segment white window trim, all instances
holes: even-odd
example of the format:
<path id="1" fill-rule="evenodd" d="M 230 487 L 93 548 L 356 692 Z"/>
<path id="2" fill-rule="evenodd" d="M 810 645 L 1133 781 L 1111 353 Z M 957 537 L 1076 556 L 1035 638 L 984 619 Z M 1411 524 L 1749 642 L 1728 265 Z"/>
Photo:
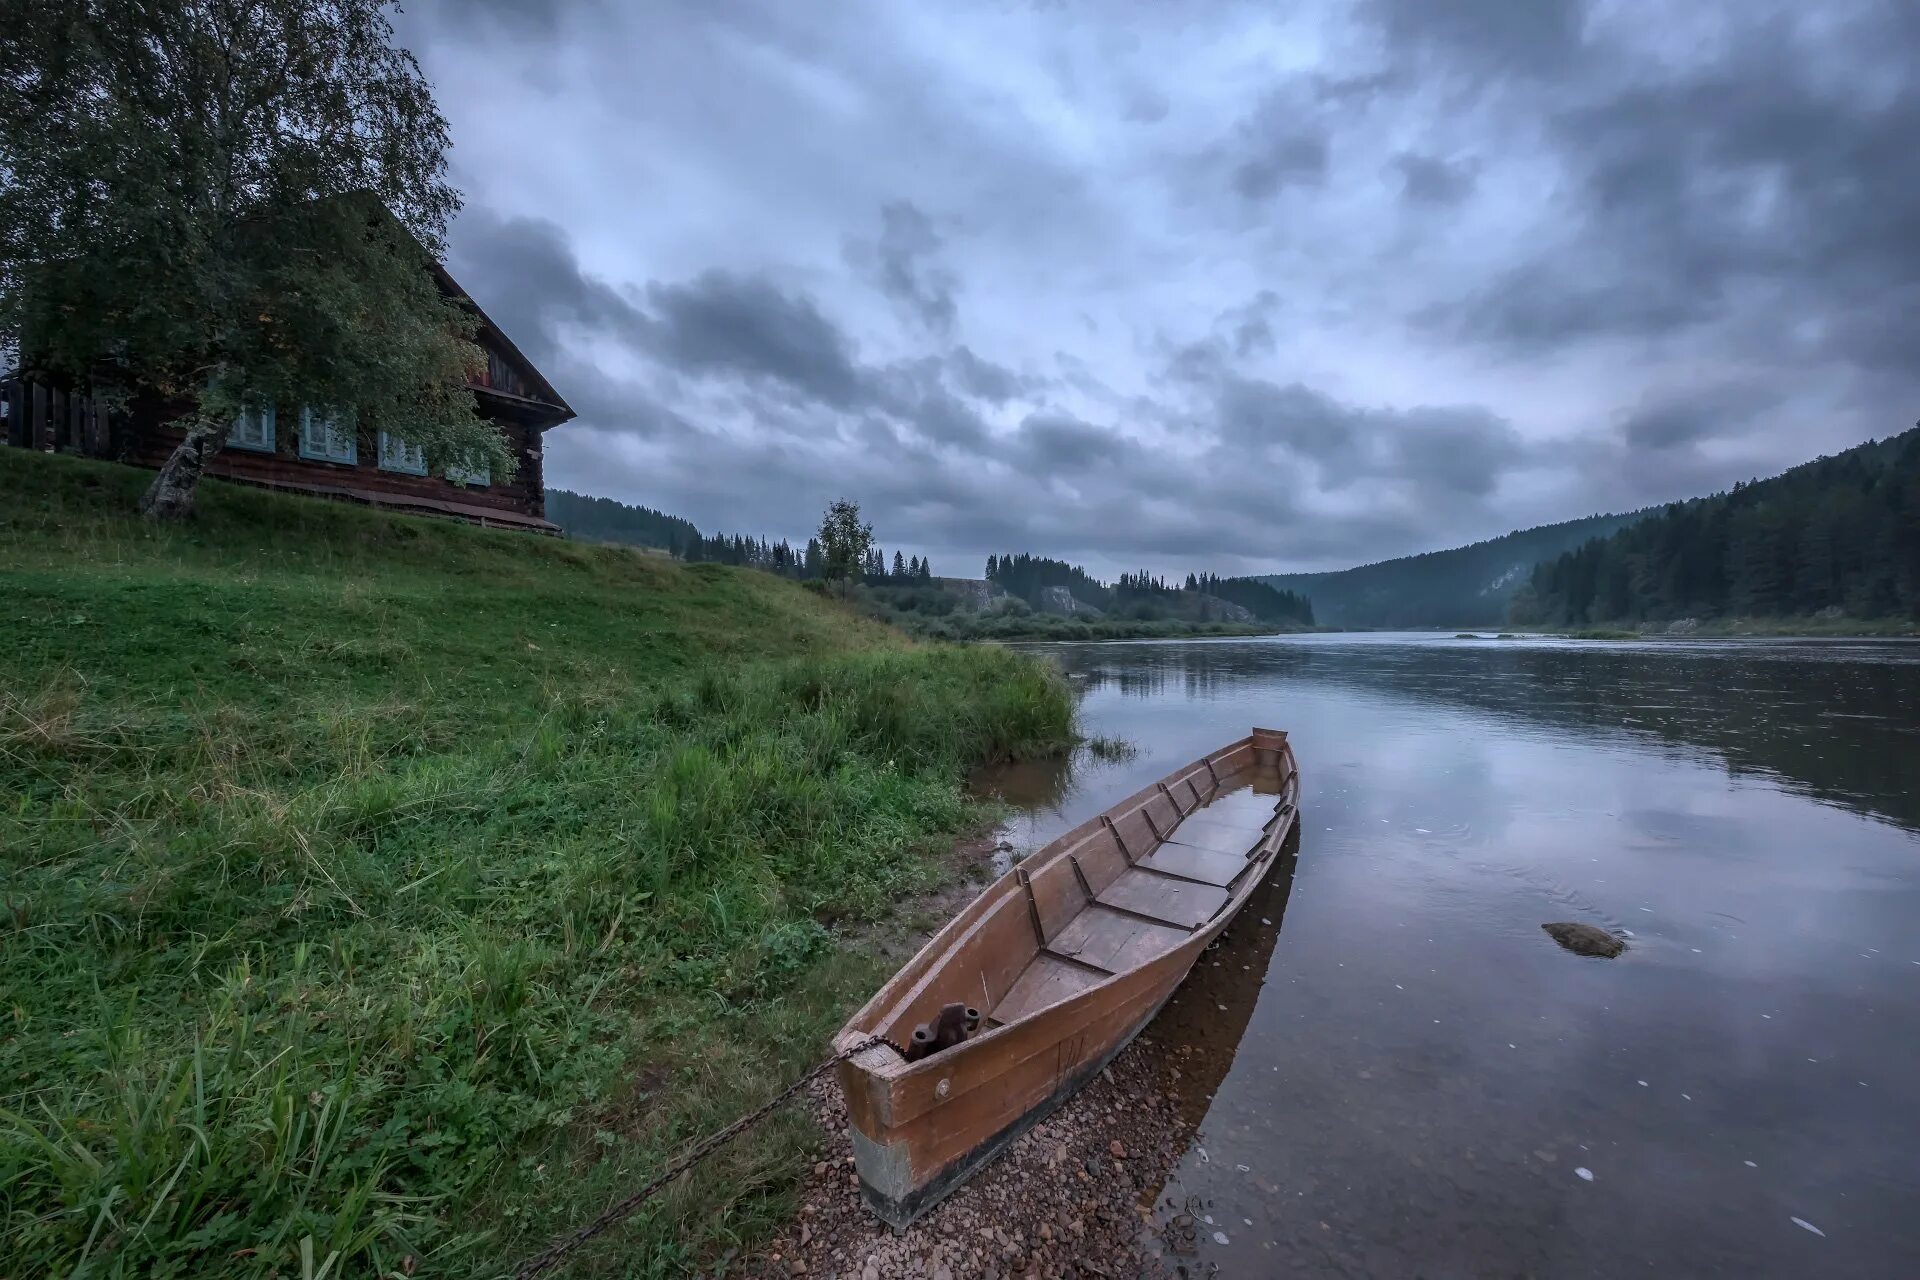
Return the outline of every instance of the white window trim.
<path id="1" fill-rule="evenodd" d="M 378 432 L 378 466 L 380 470 L 425 477 L 428 473 L 424 448 L 393 435 L 383 429 Z"/>
<path id="2" fill-rule="evenodd" d="M 257 452 L 272 453 L 276 451 L 276 416 L 274 406 L 268 405 L 260 408 L 244 411 L 235 421 L 229 433 L 227 443 L 228 447 Z M 249 439 L 243 434 L 251 427 L 259 427 L 258 439 Z"/>
<path id="3" fill-rule="evenodd" d="M 310 407 L 302 407 L 299 455 L 304 459 L 353 466 L 357 465 L 357 431 L 350 425 L 342 425 L 337 418 L 324 417 L 315 413 Z M 344 453 L 334 451 L 329 448 L 317 448 L 314 443 L 315 436 L 322 433 L 327 436 L 329 446 L 337 439 L 344 438 L 345 446 Z"/>

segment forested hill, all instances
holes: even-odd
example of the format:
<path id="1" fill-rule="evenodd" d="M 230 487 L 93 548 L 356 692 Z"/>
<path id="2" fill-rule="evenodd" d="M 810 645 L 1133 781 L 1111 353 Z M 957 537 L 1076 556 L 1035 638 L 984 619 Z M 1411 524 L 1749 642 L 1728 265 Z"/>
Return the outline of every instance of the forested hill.
<path id="1" fill-rule="evenodd" d="M 1920 618 L 1920 432 L 1920 428 L 1806 464 L 1771 479 L 1737 485 L 1726 493 L 1674 504 L 1610 536 L 1540 564 L 1513 603 L 1515 623 L 1559 625 L 1737 618 L 1778 619 L 1824 614 L 1859 619 Z"/>
<path id="2" fill-rule="evenodd" d="M 585 540 L 657 548 L 682 556 L 703 538 L 699 531 L 690 521 L 648 508 L 629 505 L 610 499 L 577 494 L 563 489 L 546 490 L 546 515 L 570 536 Z"/>
<path id="3" fill-rule="evenodd" d="M 1602 515 L 1520 531 L 1463 547 L 1390 560 L 1340 571 L 1266 576 L 1261 581 L 1311 599 L 1316 620 L 1323 626 L 1366 628 L 1452 628 L 1497 626 L 1506 618 L 1509 601 L 1537 563 L 1620 530 L 1645 513 Z"/>

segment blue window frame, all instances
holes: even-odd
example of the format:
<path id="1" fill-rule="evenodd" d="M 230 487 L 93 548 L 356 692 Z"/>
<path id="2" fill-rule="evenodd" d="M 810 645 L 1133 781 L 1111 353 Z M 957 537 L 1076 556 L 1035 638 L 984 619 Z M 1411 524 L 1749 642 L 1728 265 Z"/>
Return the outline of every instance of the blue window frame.
<path id="1" fill-rule="evenodd" d="M 378 434 L 378 465 L 380 469 L 424 477 L 429 473 L 423 447 L 381 430 Z"/>
<path id="2" fill-rule="evenodd" d="M 357 465 L 357 432 L 349 420 L 344 422 L 337 416 L 321 414 L 310 408 L 302 408 L 299 453 L 302 458 L 351 465 Z"/>
<path id="3" fill-rule="evenodd" d="M 235 421 L 228 437 L 228 447 L 270 453 L 276 449 L 275 427 L 275 410 L 271 405 L 244 411 Z"/>

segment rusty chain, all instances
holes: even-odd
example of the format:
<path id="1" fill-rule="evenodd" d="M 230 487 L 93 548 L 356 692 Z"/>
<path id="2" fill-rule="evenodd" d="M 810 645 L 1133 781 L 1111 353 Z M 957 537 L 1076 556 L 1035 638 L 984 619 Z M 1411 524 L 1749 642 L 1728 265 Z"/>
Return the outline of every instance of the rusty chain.
<path id="1" fill-rule="evenodd" d="M 766 1117 L 815 1080 L 844 1061 L 868 1049 L 890 1043 L 882 1036 L 873 1036 L 822 1061 L 766 1103 L 705 1138 L 644 1185 L 583 1226 L 557 1239 L 544 1250 L 522 1262 L 513 1273 L 514 1280 L 529 1280 L 551 1269 L 572 1251 L 630 1216 L 641 1204 L 739 1134 Z"/>

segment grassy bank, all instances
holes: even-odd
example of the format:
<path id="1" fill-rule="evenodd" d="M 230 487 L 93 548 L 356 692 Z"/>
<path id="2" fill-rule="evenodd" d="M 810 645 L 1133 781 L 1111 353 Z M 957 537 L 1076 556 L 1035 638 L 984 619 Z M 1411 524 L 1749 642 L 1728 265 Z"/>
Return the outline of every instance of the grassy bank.
<path id="1" fill-rule="evenodd" d="M 155 533 L 127 514 L 146 476 L 120 468 L 0 451 L 0 864 L 5 900 L 0 926 L 0 1250 L 9 1274 L 303 1275 L 467 1274 L 495 1270 L 643 1179 L 685 1139 L 768 1095 L 808 1060 L 882 966 L 843 942 L 939 874 L 927 856 L 977 817 L 955 782 L 972 761 L 1053 749 L 1069 735 L 1069 695 L 1042 669 L 1000 651 L 925 648 L 768 576 L 210 485 L 191 528 Z M 577 1274 L 674 1274 L 777 1215 L 809 1134 L 788 1118 L 597 1243 Z"/>

